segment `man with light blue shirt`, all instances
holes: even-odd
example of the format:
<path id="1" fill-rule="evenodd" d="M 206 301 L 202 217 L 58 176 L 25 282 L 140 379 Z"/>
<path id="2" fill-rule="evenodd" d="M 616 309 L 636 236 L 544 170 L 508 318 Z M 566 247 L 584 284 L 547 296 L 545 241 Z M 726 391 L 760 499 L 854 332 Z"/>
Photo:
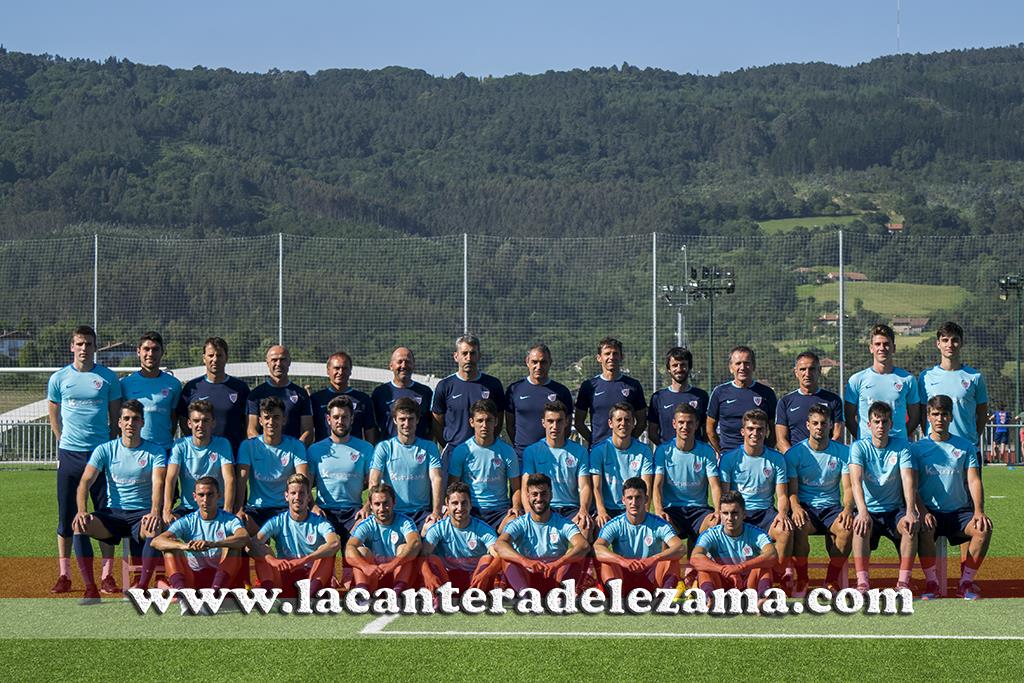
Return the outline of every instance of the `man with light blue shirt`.
<path id="1" fill-rule="evenodd" d="M 945 536 L 951 544 L 966 544 L 966 556 L 961 565 L 959 595 L 969 600 L 979 599 L 980 591 L 974 579 L 987 552 L 992 535 L 992 523 L 984 511 L 984 494 L 977 447 L 966 439 L 952 434 L 950 427 L 953 417 L 953 400 L 944 394 L 929 398 L 926 407 L 931 430 L 928 437 L 914 443 L 910 448 L 918 469 L 918 507 L 923 516 L 923 527 L 919 535 L 919 554 L 926 581 L 925 598 L 935 597 L 939 589 L 936 571 L 935 541 L 938 536 Z"/>
<path id="2" fill-rule="evenodd" d="M 362 493 L 368 486 L 369 473 L 374 449 L 368 442 L 351 435 L 353 420 L 352 401 L 347 395 L 333 397 L 326 407 L 326 418 L 330 431 L 329 436 L 308 449 L 307 460 L 317 488 L 317 502 L 312 511 L 327 519 L 339 535 L 342 545 L 346 544 L 353 526 L 368 515 L 368 507 L 363 504 Z"/>
<path id="3" fill-rule="evenodd" d="M 589 537 L 595 523 L 590 513 L 593 496 L 589 465 L 589 454 L 583 446 L 568 439 L 570 423 L 567 407 L 559 402 L 552 402 L 545 405 L 543 421 L 545 437 L 528 448 L 523 452 L 521 501 L 525 501 L 527 497 L 525 482 L 529 475 L 537 473 L 546 475 L 552 481 L 552 493 L 551 508 L 555 513 L 572 521 Z"/>
<path id="4" fill-rule="evenodd" d="M 286 510 L 288 505 L 286 498 L 287 482 L 292 475 L 298 473 L 308 477 L 306 450 L 301 441 L 283 433 L 285 422 L 285 411 L 283 401 L 274 395 L 261 400 L 259 406 L 259 424 L 263 433 L 245 440 L 240 447 L 237 460 L 239 501 L 248 488 L 248 497 L 243 511 L 250 535 L 255 535 L 268 520 Z"/>
<path id="5" fill-rule="evenodd" d="M 164 342 L 162 336 L 154 331 L 148 331 L 140 337 L 137 352 L 140 364 L 140 370 L 120 380 L 123 399 L 138 399 L 146 409 L 146 417 L 142 435 L 144 439 L 156 444 L 169 451 L 173 444 L 173 434 L 177 424 L 176 410 L 182 389 L 182 383 L 171 374 L 161 370 L 160 365 L 164 352 Z"/>
<path id="6" fill-rule="evenodd" d="M 187 420 L 191 434 L 176 441 L 171 451 L 168 464 L 164 492 L 163 519 L 166 524 L 170 524 L 178 518 L 196 510 L 197 504 L 192 493 L 198 480 L 209 475 L 218 481 L 218 489 L 224 490 L 223 500 L 224 509 L 233 515 L 241 505 L 236 505 L 234 456 L 230 444 L 226 438 L 213 435 L 215 426 L 213 405 L 208 401 L 200 400 L 189 403 Z M 175 483 L 180 487 L 181 500 L 179 508 L 174 509 Z"/>
<path id="7" fill-rule="evenodd" d="M 528 587 L 544 592 L 556 587 L 565 580 L 579 580 L 590 546 L 577 526 L 565 518 L 553 513 L 550 507 L 551 495 L 551 481 L 545 474 L 531 474 L 526 481 L 529 512 L 511 521 L 495 543 L 494 551 L 503 562 L 504 573 L 509 584 L 518 595 Z"/>
<path id="8" fill-rule="evenodd" d="M 904 369 L 894 367 L 895 336 L 893 331 L 888 325 L 880 324 L 872 327 L 869 348 L 873 361 L 872 365 L 852 375 L 847 383 L 844 396 L 846 421 L 846 427 L 853 439 L 869 437 L 862 432 L 870 420 L 869 409 L 876 402 L 886 403 L 893 409 L 892 420 L 892 437 L 909 441 L 920 422 L 920 394 L 915 376 Z"/>
<path id="9" fill-rule="evenodd" d="M 163 530 L 160 514 L 167 453 L 157 445 L 142 439 L 141 432 L 144 422 L 144 406 L 136 400 L 128 400 L 122 404 L 118 421 L 121 436 L 98 446 L 91 455 L 81 478 L 76 494 L 77 513 L 72 524 L 77 561 L 86 586 L 81 604 L 97 604 L 100 599 L 93 573 L 90 537 L 113 544 L 127 538 L 141 546 L 142 573 L 135 587 L 146 589 L 160 554 L 151 548 L 150 540 Z M 87 500 L 90 487 L 102 472 L 107 483 L 107 506 L 88 513 Z M 132 555 L 138 556 L 133 548 Z"/>
<path id="10" fill-rule="evenodd" d="M 599 565 L 600 579 L 605 584 L 614 579 L 623 580 L 622 591 L 626 593 L 635 588 L 675 588 L 679 581 L 679 560 L 686 554 L 686 547 L 668 522 L 647 512 L 649 500 L 645 483 L 641 477 L 631 477 L 624 482 L 622 502 L 625 512 L 604 525 L 594 545 L 595 554 Z"/>
<path id="11" fill-rule="evenodd" d="M 599 528 L 624 511 L 621 507 L 623 481 L 639 475 L 649 487 L 653 487 L 654 473 L 653 455 L 647 445 L 634 438 L 635 418 L 631 405 L 621 401 L 610 408 L 608 421 L 610 437 L 592 446 L 590 454 L 590 470 L 597 514 L 596 519 Z"/>
<path id="12" fill-rule="evenodd" d="M 370 487 L 368 497 L 371 514 L 354 528 L 345 548 L 345 561 L 353 570 L 355 586 L 372 592 L 380 587 L 390 587 L 399 593 L 409 586 L 420 563 L 416 561 L 421 549 L 422 541 L 414 522 L 408 517 L 395 511 L 396 498 L 394 489 L 389 484 L 377 484 Z"/>
<path id="13" fill-rule="evenodd" d="M 415 364 L 415 357 L 411 349 L 404 347 L 397 347 L 393 352 L 389 361 L 389 368 L 393 375 L 392 380 L 377 386 L 371 394 L 371 399 L 374 409 L 375 420 L 382 440 L 396 436 L 396 428 L 392 416 L 392 406 L 399 398 L 409 398 L 419 406 L 420 412 L 416 433 L 419 438 L 432 439 L 432 426 L 431 405 L 433 393 L 429 387 L 413 379 Z"/>
<path id="14" fill-rule="evenodd" d="M 543 417 L 546 404 L 557 401 L 561 402 L 568 410 L 574 405 L 570 390 L 566 386 L 548 377 L 553 358 L 547 344 L 539 343 L 531 346 L 525 360 L 529 372 L 526 377 L 509 385 L 506 394 L 506 404 L 505 427 L 517 455 L 521 458 L 526 448 L 544 438 Z"/>
<path id="15" fill-rule="evenodd" d="M 690 384 L 689 379 L 693 364 L 693 355 L 687 348 L 673 347 L 666 353 L 666 370 L 671 382 L 666 388 L 654 392 L 651 397 L 647 415 L 648 435 L 651 444 L 655 446 L 670 442 L 675 438 L 676 432 L 674 425 L 675 410 L 681 403 L 686 403 L 696 410 L 698 427 L 697 440 L 706 441 L 705 428 L 709 397 L 707 392 Z"/>
<path id="16" fill-rule="evenodd" d="M 767 414 L 761 410 L 753 410 L 744 415 L 741 433 L 745 442 L 739 447 L 722 455 L 719 466 L 723 491 L 735 490 L 743 496 L 745 503 L 745 522 L 757 526 L 766 532 L 775 542 L 780 565 L 785 571 L 782 587 L 788 592 L 792 590 L 795 574 L 789 562 L 793 525 L 789 517 L 788 478 L 784 456 L 764 444 L 769 423 Z"/>
<path id="17" fill-rule="evenodd" d="M 704 531 L 698 539 L 690 560 L 691 564 L 698 572 L 699 588 L 709 596 L 717 588 L 755 589 L 761 596 L 771 585 L 772 570 L 777 564 L 776 549 L 770 538 L 758 527 L 744 522 L 746 514 L 743 495 L 736 491 L 728 491 L 722 494 L 720 512 L 721 524 Z"/>
<path id="18" fill-rule="evenodd" d="M 752 410 L 762 410 L 768 417 L 769 423 L 765 441 L 770 445 L 775 444 L 775 431 L 771 423 L 776 413 L 777 397 L 772 388 L 755 380 L 756 356 L 752 348 L 745 346 L 736 346 L 729 353 L 729 370 L 733 377 L 732 381 L 716 386 L 709 397 L 706 426 L 708 442 L 718 453 L 723 454 L 741 446 L 744 440 L 742 430 L 745 415 Z"/>
<path id="19" fill-rule="evenodd" d="M 676 405 L 673 422 L 676 438 L 657 447 L 654 456 L 655 469 L 653 507 L 656 515 L 672 524 L 677 532 L 688 539 L 688 546 L 691 550 L 697 538 L 705 529 L 718 523 L 717 511 L 722 490 L 717 457 L 709 445 L 697 440 L 700 416 L 697 410 L 688 404 L 682 403 Z M 709 489 L 713 507 L 708 505 Z"/>
<path id="20" fill-rule="evenodd" d="M 522 514 L 523 509 L 520 497 L 521 478 L 518 457 L 510 445 L 496 437 L 497 407 L 493 401 L 485 399 L 472 404 L 470 422 L 474 435 L 453 450 L 450 462 L 448 484 L 463 480 L 470 486 L 473 507 L 472 514 L 500 532 L 509 520 Z"/>
<path id="21" fill-rule="evenodd" d="M 327 520 L 309 511 L 312 499 L 309 479 L 304 474 L 296 473 L 287 478 L 285 496 L 288 508 L 265 522 L 250 544 L 255 560 L 255 567 L 262 588 L 268 591 L 281 586 L 286 595 L 290 594 L 295 582 L 302 579 L 310 580 L 309 594 L 315 597 L 321 588 L 329 585 L 334 575 L 335 557 L 341 547 L 339 537 Z M 269 541 L 274 541 L 276 556 L 269 548 Z"/>
<path id="22" fill-rule="evenodd" d="M 931 397 L 942 395 L 948 396 L 952 401 L 952 421 L 949 428 L 950 433 L 976 445 L 987 421 L 988 401 L 987 385 L 981 372 L 961 362 L 961 353 L 964 337 L 963 329 L 955 322 L 944 322 L 937 330 L 936 346 L 940 354 L 940 363 L 921 373 L 919 380 L 920 388 L 920 402 L 925 405 Z M 922 430 L 928 435 L 930 421 L 927 415 L 922 415 Z"/>
<path id="23" fill-rule="evenodd" d="M 868 417 L 869 437 L 854 442 L 850 448 L 849 472 L 852 491 L 857 510 L 853 525 L 853 550 L 857 579 L 857 588 L 863 592 L 870 588 L 869 573 L 870 555 L 883 535 L 892 540 L 900 555 L 897 589 L 908 588 L 918 539 L 918 516 L 915 510 L 916 495 L 915 466 L 909 443 L 905 439 L 891 437 L 893 410 L 888 403 L 878 401 L 869 406 Z"/>
<path id="24" fill-rule="evenodd" d="M 504 388 L 498 379 L 479 370 L 480 355 L 480 339 L 467 333 L 456 340 L 453 358 L 457 365 L 457 372 L 442 379 L 434 390 L 431 410 L 433 415 L 435 439 L 442 450 L 443 461 L 447 463 L 451 450 L 472 436 L 472 430 L 469 425 L 471 406 L 479 400 L 490 399 L 499 405 L 497 432 L 502 432 L 503 415 L 506 410 Z"/>
<path id="25" fill-rule="evenodd" d="M 490 552 L 497 540 L 497 534 L 493 528 L 478 518 L 471 516 L 471 488 L 464 482 L 458 481 L 449 485 L 446 492 L 446 506 L 447 516 L 426 532 L 421 550 L 423 559 L 422 570 L 424 585 L 430 592 L 436 592 L 442 585 L 449 583 L 463 591 L 471 587 L 489 591 L 501 569 L 501 563 Z"/>
<path id="26" fill-rule="evenodd" d="M 793 539 L 793 553 L 797 579 L 794 597 L 802 597 L 806 591 L 808 579 L 809 536 L 824 535 L 829 559 L 825 582 L 827 587 L 838 590 L 840 576 L 846 565 L 851 549 L 854 504 L 849 475 L 849 452 L 846 446 L 829 438 L 832 433 L 832 410 L 827 404 L 811 405 L 807 412 L 806 429 L 808 437 L 790 448 L 785 455 L 789 483 L 788 487 L 792 521 L 795 528 Z"/>
<path id="27" fill-rule="evenodd" d="M 72 585 L 70 575 L 73 530 L 72 524 L 77 508 L 76 494 L 81 478 L 93 449 L 116 435 L 121 398 L 121 388 L 116 376 L 112 371 L 94 362 L 96 347 L 96 333 L 91 327 L 83 325 L 73 329 L 70 346 L 74 361 L 49 377 L 47 392 L 49 424 L 58 443 L 57 498 L 58 517 L 57 534 L 59 577 L 51 590 L 52 594 L 70 592 Z M 113 547 L 101 541 L 100 545 L 103 558 L 101 591 L 106 594 L 119 591 L 113 576 Z M 95 510 L 106 506 L 106 481 L 98 477 L 89 493 Z"/>
<path id="28" fill-rule="evenodd" d="M 441 519 L 443 486 L 441 457 L 434 443 L 416 436 L 420 407 L 411 399 L 404 397 L 396 400 L 392 407 L 392 416 L 397 432 L 396 436 L 377 444 L 374 450 L 369 477 L 370 489 L 384 482 L 392 488 L 396 495 L 395 512 L 411 517 L 418 527 L 424 529 Z"/>
<path id="29" fill-rule="evenodd" d="M 634 419 L 633 437 L 639 437 L 643 431 L 647 409 L 643 388 L 639 381 L 622 372 L 624 357 L 623 345 L 618 339 L 607 337 L 599 341 L 596 359 L 601 369 L 601 373 L 583 382 L 577 392 L 574 421 L 576 429 L 592 448 L 610 436 L 609 422 L 612 408 L 624 402 L 630 406 Z"/>

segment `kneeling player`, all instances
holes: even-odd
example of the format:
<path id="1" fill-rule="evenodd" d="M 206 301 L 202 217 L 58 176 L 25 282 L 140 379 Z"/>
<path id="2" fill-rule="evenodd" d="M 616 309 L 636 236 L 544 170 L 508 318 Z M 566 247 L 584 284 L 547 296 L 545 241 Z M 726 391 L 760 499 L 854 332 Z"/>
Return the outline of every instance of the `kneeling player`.
<path id="1" fill-rule="evenodd" d="M 546 591 L 569 579 L 579 580 L 582 569 L 582 562 L 590 548 L 579 528 L 568 520 L 552 512 L 550 505 L 552 493 L 551 480 L 544 474 L 530 474 L 526 483 L 529 513 L 509 522 L 495 545 L 495 552 L 504 562 L 504 571 L 510 586 L 518 593 L 529 587 Z"/>
<path id="2" fill-rule="evenodd" d="M 249 537 L 244 526 L 237 517 L 221 509 L 221 494 L 218 480 L 212 476 L 203 476 L 197 480 L 193 495 L 184 494 L 196 503 L 198 509 L 174 521 L 166 531 L 152 541 L 153 548 L 164 553 L 166 572 L 171 586 L 176 589 L 240 587 L 242 582 L 241 571 L 244 565 L 241 551 L 249 544 Z"/>
<path id="3" fill-rule="evenodd" d="M 410 586 L 414 572 L 418 565 L 414 560 L 418 557 L 422 542 L 412 518 L 394 512 L 396 497 L 394 488 L 387 484 L 377 484 L 369 488 L 369 501 L 371 514 L 354 528 L 345 548 L 345 560 L 353 569 L 355 586 L 372 592 L 380 587 L 389 587 L 399 592 Z"/>
<path id="4" fill-rule="evenodd" d="M 810 436 L 789 449 L 786 454 L 791 516 L 794 526 L 793 549 L 797 578 L 795 597 L 803 597 L 808 583 L 809 536 L 824 535 L 829 561 L 825 582 L 833 591 L 838 587 L 840 574 L 844 569 L 851 550 L 853 518 L 853 500 L 848 469 L 849 451 L 846 446 L 830 439 L 832 431 L 830 413 L 827 405 L 819 404 L 809 407 L 806 424 Z"/>
<path id="5" fill-rule="evenodd" d="M 309 479 L 304 475 L 296 473 L 288 477 L 285 493 L 288 509 L 269 519 L 250 543 L 255 559 L 255 564 L 261 587 L 268 590 L 279 587 L 289 592 L 296 581 L 309 578 L 310 582 L 309 594 L 315 596 L 320 589 L 329 584 L 334 574 L 335 557 L 340 547 L 339 536 L 327 520 L 310 512 L 311 495 Z M 270 551 L 267 543 L 271 540 L 275 542 L 276 556 Z"/>
<path id="6" fill-rule="evenodd" d="M 432 592 L 448 582 L 463 591 L 470 587 L 489 590 L 501 568 L 501 563 L 488 553 L 498 539 L 494 529 L 481 520 L 470 515 L 471 503 L 471 489 L 465 482 L 454 482 L 447 488 L 446 503 L 448 516 L 430 527 L 425 534 L 421 552 L 424 559 L 422 569 L 424 586 Z"/>
<path id="7" fill-rule="evenodd" d="M 709 595 L 715 588 L 736 589 L 754 588 L 761 595 L 770 587 L 772 570 L 777 560 L 775 545 L 760 527 L 744 522 L 745 512 L 744 498 L 739 492 L 724 492 L 721 498 L 720 516 L 722 523 L 705 531 L 698 539 L 690 560 L 692 566 L 698 570 L 699 588 Z"/>
<path id="8" fill-rule="evenodd" d="M 984 511 L 984 493 L 977 448 L 967 440 L 949 433 L 953 409 L 952 398 L 937 394 L 927 401 L 927 418 L 931 427 L 929 436 L 912 444 L 911 451 L 915 458 L 919 475 L 918 494 L 919 511 L 924 515 L 924 527 L 919 534 L 919 554 L 926 579 L 925 599 L 934 597 L 938 591 L 935 563 L 935 539 L 944 535 L 951 544 L 968 543 L 959 586 L 959 594 L 970 601 L 980 597 L 980 591 L 974 581 L 974 577 L 987 552 L 992 532 L 992 523 Z"/>
<path id="9" fill-rule="evenodd" d="M 623 503 L 625 512 L 604 525 L 594 545 L 594 550 L 600 569 L 600 576 L 603 583 L 616 579 L 623 580 L 623 592 L 640 587 L 648 589 L 659 587 L 674 589 L 679 582 L 679 559 L 685 555 L 685 546 L 669 523 L 647 511 L 648 505 L 647 486 L 641 477 L 631 477 L 623 483 Z"/>

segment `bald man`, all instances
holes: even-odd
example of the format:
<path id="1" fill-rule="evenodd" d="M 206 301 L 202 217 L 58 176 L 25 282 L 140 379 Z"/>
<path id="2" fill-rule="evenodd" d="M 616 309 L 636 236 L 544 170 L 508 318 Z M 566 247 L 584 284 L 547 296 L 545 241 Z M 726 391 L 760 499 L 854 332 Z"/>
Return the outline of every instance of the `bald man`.
<path id="1" fill-rule="evenodd" d="M 291 362 L 290 354 L 286 346 L 276 345 L 269 348 L 266 355 L 268 374 L 265 382 L 251 391 L 247 403 L 248 436 L 251 438 L 261 433 L 258 421 L 260 401 L 272 396 L 279 398 L 284 404 L 285 418 L 284 434 L 300 440 L 308 448 L 314 441 L 314 423 L 311 398 L 306 390 L 291 381 L 288 374 Z"/>
<path id="2" fill-rule="evenodd" d="M 393 379 L 376 387 L 372 393 L 371 399 L 377 424 L 379 428 L 381 441 L 396 436 L 396 426 L 391 417 L 391 406 L 398 398 L 408 397 L 420 406 L 420 416 L 416 432 L 418 438 L 431 439 L 431 430 L 430 407 L 432 399 L 432 392 L 430 388 L 414 380 L 415 356 L 408 347 L 397 347 L 392 354 L 388 365 L 393 374 Z"/>

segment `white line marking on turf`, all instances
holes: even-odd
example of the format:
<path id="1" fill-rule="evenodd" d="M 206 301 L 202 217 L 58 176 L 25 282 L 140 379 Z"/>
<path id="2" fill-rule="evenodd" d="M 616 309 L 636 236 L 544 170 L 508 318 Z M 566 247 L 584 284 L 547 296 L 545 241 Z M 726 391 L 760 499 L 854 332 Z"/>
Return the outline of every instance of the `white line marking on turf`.
<path id="1" fill-rule="evenodd" d="M 360 634 L 380 634 L 386 626 L 398 618 L 399 614 L 392 614 L 379 617 L 368 624 L 361 630 Z"/>
<path id="2" fill-rule="evenodd" d="M 362 633 L 385 636 L 459 636 L 482 637 L 516 637 L 621 638 L 731 638 L 778 639 L 813 639 L 822 638 L 860 640 L 883 639 L 940 640 L 975 640 L 1024 641 L 1024 636 L 950 635 L 904 634 L 802 634 L 759 633 L 650 633 L 628 632 L 536 632 L 466 631 L 404 631 L 398 630 L 382 631 L 388 620 L 372 631 L 370 629 L 383 620 L 395 618 L 392 616 L 379 618 L 363 629 Z"/>
<path id="3" fill-rule="evenodd" d="M 999 495 L 989 495 L 990 499 L 1003 499 L 1007 498 L 1007 496 Z"/>

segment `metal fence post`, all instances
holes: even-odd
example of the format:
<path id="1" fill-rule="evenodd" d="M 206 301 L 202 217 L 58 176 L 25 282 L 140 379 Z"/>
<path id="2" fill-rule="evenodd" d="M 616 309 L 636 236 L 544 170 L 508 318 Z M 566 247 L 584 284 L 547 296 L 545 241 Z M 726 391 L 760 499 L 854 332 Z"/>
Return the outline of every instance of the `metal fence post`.
<path id="1" fill-rule="evenodd" d="M 657 336 L 657 305 L 658 301 L 657 290 L 657 233 L 653 231 L 652 236 L 652 342 L 652 356 L 651 360 L 652 382 L 650 391 L 653 393 L 658 387 L 657 359 L 658 355 Z"/>
<path id="2" fill-rule="evenodd" d="M 98 243 L 98 234 L 94 234 L 94 251 L 93 296 L 93 329 L 98 332 L 99 328 L 98 321 Z"/>
<path id="3" fill-rule="evenodd" d="M 463 334 L 469 334 L 468 313 L 468 234 L 463 232 Z"/>
<path id="4" fill-rule="evenodd" d="M 839 292 L 838 331 L 839 376 L 838 395 L 844 399 L 845 389 L 845 349 L 844 336 L 845 330 L 844 326 L 845 312 L 845 288 L 843 231 L 839 229 L 838 236 Z"/>
<path id="5" fill-rule="evenodd" d="M 278 246 L 278 339 L 278 344 L 283 346 L 283 233 L 279 233 Z"/>

